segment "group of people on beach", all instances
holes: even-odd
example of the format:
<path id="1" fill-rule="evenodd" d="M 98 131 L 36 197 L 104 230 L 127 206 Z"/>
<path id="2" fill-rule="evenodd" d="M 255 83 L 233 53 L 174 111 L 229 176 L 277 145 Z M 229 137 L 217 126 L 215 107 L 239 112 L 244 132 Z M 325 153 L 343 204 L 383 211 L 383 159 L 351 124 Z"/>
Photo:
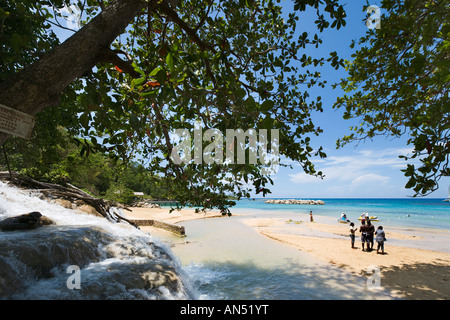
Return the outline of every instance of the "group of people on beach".
<path id="1" fill-rule="evenodd" d="M 386 241 L 385 234 L 382 226 L 378 226 L 377 230 L 375 230 L 375 226 L 371 222 L 368 216 L 363 214 L 361 218 L 361 226 L 358 228 L 361 235 L 362 251 L 366 251 L 369 252 L 373 250 L 374 242 L 374 236 L 377 243 L 377 254 L 384 254 L 384 242 Z M 358 230 L 355 226 L 353 222 L 350 222 L 350 229 L 351 247 L 355 248 L 354 243 L 355 245 L 356 231 Z"/>

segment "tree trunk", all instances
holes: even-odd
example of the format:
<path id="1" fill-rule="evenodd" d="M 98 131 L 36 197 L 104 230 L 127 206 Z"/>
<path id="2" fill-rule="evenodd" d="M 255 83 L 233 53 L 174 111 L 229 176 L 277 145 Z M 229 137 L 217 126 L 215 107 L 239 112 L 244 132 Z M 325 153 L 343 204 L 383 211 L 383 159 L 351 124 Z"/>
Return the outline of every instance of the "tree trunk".
<path id="1" fill-rule="evenodd" d="M 35 180 L 29 177 L 21 176 L 16 173 L 0 172 L 0 180 L 5 180 L 19 187 L 39 192 L 47 197 L 54 197 L 68 200 L 73 203 L 77 200 L 80 200 L 84 203 L 92 207 L 103 217 L 113 222 L 119 222 L 124 221 L 138 228 L 137 224 L 119 214 L 116 207 L 108 201 L 102 198 L 96 198 L 76 187 L 68 183 L 64 186 Z M 125 208 L 127 210 L 131 209 Z"/>
<path id="2" fill-rule="evenodd" d="M 70 83 L 90 70 L 98 63 L 103 51 L 109 48 L 113 40 L 122 33 L 132 20 L 147 4 L 144 0 L 116 0 L 107 7 L 81 29 L 63 43 L 50 51 L 36 62 L 0 84 L 0 103 L 14 109 L 33 115 L 47 107 L 59 104 L 61 94 Z M 5 142 L 9 135 L 0 131 L 0 147 Z"/>

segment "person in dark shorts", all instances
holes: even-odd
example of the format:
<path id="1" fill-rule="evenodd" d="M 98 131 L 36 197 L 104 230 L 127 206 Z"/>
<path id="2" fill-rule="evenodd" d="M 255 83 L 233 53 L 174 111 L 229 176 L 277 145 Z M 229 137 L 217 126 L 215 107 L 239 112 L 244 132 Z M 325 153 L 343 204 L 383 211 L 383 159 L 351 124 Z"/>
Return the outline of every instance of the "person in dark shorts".
<path id="1" fill-rule="evenodd" d="M 374 237 L 375 229 L 374 225 L 372 225 L 370 220 L 367 220 L 367 239 L 366 237 L 367 243 L 367 251 L 372 251 L 373 249 L 374 241 Z"/>
<path id="2" fill-rule="evenodd" d="M 361 239 L 362 247 L 362 251 L 365 251 L 365 244 L 367 241 L 367 234 L 368 230 L 367 225 L 366 226 L 364 219 L 363 221 L 362 219 L 361 224 L 359 231 L 361 232 Z"/>

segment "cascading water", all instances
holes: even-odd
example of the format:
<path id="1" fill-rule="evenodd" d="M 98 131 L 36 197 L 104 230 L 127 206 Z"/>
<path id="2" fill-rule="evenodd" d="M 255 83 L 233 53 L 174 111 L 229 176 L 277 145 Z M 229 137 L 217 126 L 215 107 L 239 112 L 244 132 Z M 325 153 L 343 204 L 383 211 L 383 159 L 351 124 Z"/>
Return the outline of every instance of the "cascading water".
<path id="1" fill-rule="evenodd" d="M 195 299 L 196 295 L 190 287 L 187 277 L 168 246 L 147 234 L 125 223 L 112 223 L 103 218 L 80 213 L 40 199 L 36 193 L 19 189 L 0 182 L 0 221 L 9 217 L 36 211 L 53 220 L 57 224 L 24 231 L 0 231 L 0 299 Z"/>

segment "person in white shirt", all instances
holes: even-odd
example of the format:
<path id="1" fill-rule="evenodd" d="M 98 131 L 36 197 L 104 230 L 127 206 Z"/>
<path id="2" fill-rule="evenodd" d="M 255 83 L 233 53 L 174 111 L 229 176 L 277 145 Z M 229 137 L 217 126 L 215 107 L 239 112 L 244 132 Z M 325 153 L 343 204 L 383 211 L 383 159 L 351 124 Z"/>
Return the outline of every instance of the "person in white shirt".
<path id="1" fill-rule="evenodd" d="M 355 233 L 357 229 L 354 225 L 354 224 L 352 221 L 350 224 L 350 232 L 351 244 L 351 248 L 356 248 L 354 247 L 355 239 Z"/>
<path id="2" fill-rule="evenodd" d="M 382 226 L 379 226 L 376 231 L 375 234 L 375 240 L 376 240 L 378 245 L 377 248 L 377 253 L 380 253 L 379 250 L 381 249 L 381 254 L 384 254 L 384 241 L 386 241 L 385 234 L 385 233 Z"/>

